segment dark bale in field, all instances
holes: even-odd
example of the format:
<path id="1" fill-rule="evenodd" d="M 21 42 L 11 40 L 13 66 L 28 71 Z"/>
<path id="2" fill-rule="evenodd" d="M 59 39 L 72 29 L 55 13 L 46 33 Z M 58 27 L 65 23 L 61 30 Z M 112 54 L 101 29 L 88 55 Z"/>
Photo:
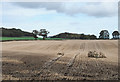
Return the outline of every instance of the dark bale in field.
<path id="1" fill-rule="evenodd" d="M 62 55 L 63 57 L 64 53 L 57 53 L 57 55 Z"/>
<path id="2" fill-rule="evenodd" d="M 88 53 L 88 57 L 99 58 L 106 58 L 106 57 L 102 52 L 90 51 Z"/>

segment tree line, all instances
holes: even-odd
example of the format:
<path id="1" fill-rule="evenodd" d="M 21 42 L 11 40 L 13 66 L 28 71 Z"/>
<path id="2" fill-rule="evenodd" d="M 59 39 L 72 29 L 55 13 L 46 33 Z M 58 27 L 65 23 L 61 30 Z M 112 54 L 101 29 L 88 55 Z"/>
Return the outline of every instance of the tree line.
<path id="1" fill-rule="evenodd" d="M 5 28 L 1 27 L 3 28 L 0 28 L 0 32 L 2 32 L 0 35 L 0 37 L 25 37 L 23 36 L 28 37 L 32 37 L 34 35 L 31 33 L 23 31 L 20 29 L 13 28 L 9 29 Z"/>
<path id="2" fill-rule="evenodd" d="M 94 35 L 90 35 L 80 34 L 71 33 L 65 32 L 66 33 L 61 33 L 57 35 L 50 37 L 53 38 L 58 38 L 71 39 L 96 39 L 98 38 Z"/>
<path id="3" fill-rule="evenodd" d="M 40 29 L 40 31 L 35 30 L 34 29 L 32 33 L 23 31 L 20 29 L 13 28 L 9 29 L 5 28 L 1 27 L 3 28 L 0 28 L 0 32 L 2 32 L 0 35 L 0 37 L 34 37 L 36 40 L 38 37 L 39 36 L 43 36 L 43 41 L 46 37 L 47 39 L 47 36 L 50 32 L 45 29 Z M 81 34 L 71 33 L 67 32 L 58 34 L 53 36 L 48 37 L 51 38 L 57 38 L 70 39 L 109 39 L 109 35 L 110 35 L 108 31 L 109 30 L 103 30 L 98 34 L 100 34 L 99 38 L 98 38 L 94 35 L 89 35 Z M 120 33 L 117 31 L 113 31 L 112 36 L 114 37 L 111 39 L 119 39 Z"/>

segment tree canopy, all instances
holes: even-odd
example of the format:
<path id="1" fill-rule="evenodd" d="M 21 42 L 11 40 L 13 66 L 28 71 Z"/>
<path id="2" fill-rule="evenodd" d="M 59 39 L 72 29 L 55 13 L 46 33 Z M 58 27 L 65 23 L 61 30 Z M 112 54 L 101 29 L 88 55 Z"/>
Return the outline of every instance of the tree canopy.
<path id="1" fill-rule="evenodd" d="M 119 36 L 120 34 L 118 31 L 114 31 L 112 34 L 113 36 L 117 36 L 115 35 Z"/>
<path id="2" fill-rule="evenodd" d="M 37 35 L 42 36 L 43 36 L 43 40 L 46 40 L 44 39 L 48 37 L 46 36 L 50 33 L 45 29 L 40 29 L 40 31 L 34 30 L 33 30 L 32 34 L 33 32 L 33 36 L 36 40 L 38 38 Z"/>

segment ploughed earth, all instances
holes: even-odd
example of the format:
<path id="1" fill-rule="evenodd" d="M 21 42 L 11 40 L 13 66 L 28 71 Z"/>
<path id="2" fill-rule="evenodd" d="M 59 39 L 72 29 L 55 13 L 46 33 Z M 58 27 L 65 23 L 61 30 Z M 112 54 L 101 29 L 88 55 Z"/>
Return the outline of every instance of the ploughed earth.
<path id="1" fill-rule="evenodd" d="M 5 80 L 117 80 L 118 78 L 118 41 L 116 40 L 63 40 L 57 41 L 53 40 L 47 40 L 43 41 L 40 40 L 36 41 L 16 41 L 2 42 L 2 79 Z M 102 52 L 107 57 L 105 58 L 96 58 L 88 57 L 88 52 L 91 51 Z"/>

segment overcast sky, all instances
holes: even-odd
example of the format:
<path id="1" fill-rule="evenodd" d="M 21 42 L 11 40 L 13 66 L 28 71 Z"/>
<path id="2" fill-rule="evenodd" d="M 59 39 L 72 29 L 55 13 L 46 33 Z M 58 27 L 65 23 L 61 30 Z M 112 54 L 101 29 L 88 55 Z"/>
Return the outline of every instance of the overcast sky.
<path id="1" fill-rule="evenodd" d="M 13 27 L 23 29 L 21 30 L 32 32 L 33 29 L 39 30 L 44 28 L 51 32 L 50 33 L 49 36 L 57 34 L 63 32 L 81 33 L 88 34 L 94 34 L 98 37 L 100 31 L 105 29 L 109 31 L 111 34 L 114 30 L 118 30 L 118 3 L 116 2 L 5 2 L 0 4 L 2 4 L 2 23 L 4 24 L 0 25 L 1 26 L 5 26 L 3 27 L 11 28 Z"/>

